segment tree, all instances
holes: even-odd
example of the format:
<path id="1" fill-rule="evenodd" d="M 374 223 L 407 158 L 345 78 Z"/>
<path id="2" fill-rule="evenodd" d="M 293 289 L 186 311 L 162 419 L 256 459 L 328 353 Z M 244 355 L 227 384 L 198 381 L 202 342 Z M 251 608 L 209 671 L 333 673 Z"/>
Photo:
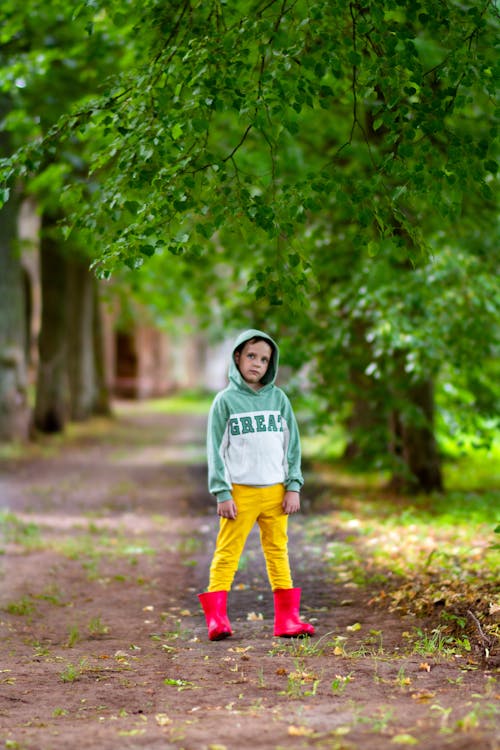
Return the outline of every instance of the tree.
<path id="1" fill-rule="evenodd" d="M 465 244 L 479 215 L 478 244 L 497 231 L 493 185 L 497 167 L 494 125 L 496 58 L 492 49 L 499 21 L 493 2 L 424 0 L 414 3 L 367 0 L 347 3 L 336 0 L 206 3 L 180 1 L 137 6 L 118 0 L 80 4 L 78 22 L 97 33 L 115 27 L 129 46 L 128 62 L 95 98 L 80 101 L 38 142 L 18 151 L 16 170 L 28 175 L 43 153 L 75 137 L 85 144 L 97 188 L 79 212 L 82 190 L 65 193 L 65 206 L 74 205 L 74 226 L 102 248 L 97 270 L 105 276 L 122 263 L 138 269 L 150 256 L 163 254 L 166 266 L 196 269 L 212 294 L 232 296 L 226 314 L 259 317 L 272 310 L 274 325 L 305 344 L 293 355 L 302 362 L 306 350 L 313 349 L 319 402 L 347 413 L 356 396 L 383 406 L 381 455 L 390 444 L 414 487 L 439 487 L 440 479 L 432 420 L 434 383 L 445 361 L 455 370 L 461 345 L 433 325 L 425 310 L 437 307 L 428 290 L 441 290 L 444 277 L 452 278 L 457 257 L 466 258 L 469 269 L 477 267 Z M 474 399 L 491 409 L 491 397 L 476 373 L 492 354 L 490 335 L 468 384 Z M 473 279 L 481 313 L 485 310 L 483 270 Z M 447 265 L 438 281 L 432 280 L 435 261 Z M 359 393 L 359 383 L 369 380 L 371 393 Z M 359 330 L 364 336 L 352 350 L 350 344 Z M 431 449 L 422 467 L 423 448 Z M 231 269 L 217 278 L 220 266 Z"/>
<path id="2" fill-rule="evenodd" d="M 68 340 L 67 333 L 69 304 L 67 262 L 57 238 L 58 215 L 51 215 L 46 211 L 43 216 L 40 247 L 42 300 L 42 312 L 41 329 L 39 337 L 39 361 L 37 375 L 34 421 L 35 427 L 42 432 L 48 433 L 59 432 L 63 430 L 69 415 L 69 388 L 67 366 L 67 352 Z"/>
<path id="3" fill-rule="evenodd" d="M 0 297 L 5 308 L 0 318 L 0 442 L 27 439 L 29 426 L 29 410 L 27 398 L 26 347 L 24 295 L 18 237 L 19 196 L 14 191 L 6 200 L 0 211 Z M 5 133 L 0 133 L 0 154 L 9 154 L 10 140 Z M 6 115 L 10 103 L 0 95 L 0 119 Z"/>
<path id="4" fill-rule="evenodd" d="M 36 174 L 29 168 L 17 184 L 17 193 L 24 191 L 34 196 L 42 213 L 42 229 L 40 246 L 43 296 L 42 322 L 34 420 L 37 429 L 49 432 L 60 431 L 70 416 L 81 418 L 88 415 L 96 405 L 94 383 L 98 377 L 93 371 L 100 359 L 94 357 L 93 330 L 98 336 L 98 325 L 94 318 L 100 310 L 94 304 L 95 284 L 87 272 L 90 261 L 76 235 L 67 243 L 61 225 L 65 214 L 60 192 L 65 180 L 85 186 L 85 167 L 78 139 L 73 137 L 62 149 L 54 148 L 46 150 L 41 154 Z M 116 60 L 119 43 L 115 36 L 96 33 L 89 37 L 83 26 L 71 25 L 68 4 L 59 0 L 48 5 L 30 1 L 22 6 L 7 1 L 2 7 L 4 52 L 1 85 L 13 93 L 10 111 L 2 121 L 3 133 L 10 143 L 10 153 L 25 142 L 34 143 L 47 132 L 74 101 L 84 99 Z M 0 297 L 0 318 L 15 308 L 7 295 Z M 101 375 L 99 411 L 107 410 Z M 21 298 L 13 285 L 10 295 L 15 295 L 17 306 Z M 86 293 L 78 294 L 86 282 Z"/>

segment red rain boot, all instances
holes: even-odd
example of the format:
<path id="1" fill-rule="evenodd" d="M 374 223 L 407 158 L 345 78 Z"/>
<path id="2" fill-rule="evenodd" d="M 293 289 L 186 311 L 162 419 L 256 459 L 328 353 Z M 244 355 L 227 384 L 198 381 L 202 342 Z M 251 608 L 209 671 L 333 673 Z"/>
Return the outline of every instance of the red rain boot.
<path id="1" fill-rule="evenodd" d="M 227 591 L 220 591 L 197 594 L 204 611 L 208 630 L 208 634 L 209 640 L 222 640 L 232 635 L 233 633 L 226 611 L 227 603 Z"/>
<path id="2" fill-rule="evenodd" d="M 311 636 L 315 633 L 313 625 L 300 621 L 299 613 L 301 588 L 294 588 L 290 589 L 274 590 L 275 619 L 274 622 L 274 635 L 284 637 L 294 637 L 307 635 Z"/>

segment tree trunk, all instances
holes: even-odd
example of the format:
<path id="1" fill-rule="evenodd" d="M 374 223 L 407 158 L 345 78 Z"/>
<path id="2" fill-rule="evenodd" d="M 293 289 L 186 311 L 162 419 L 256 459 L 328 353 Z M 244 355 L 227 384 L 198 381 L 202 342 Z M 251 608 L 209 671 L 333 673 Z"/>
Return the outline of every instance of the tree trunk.
<path id="1" fill-rule="evenodd" d="M 24 287 L 20 259 L 15 248 L 17 228 L 17 202 L 12 199 L 0 210 L 0 441 L 26 440 L 29 432 L 30 413 L 27 396 L 27 379 L 24 310 Z"/>
<path id="2" fill-rule="evenodd" d="M 434 433 L 434 392 L 432 380 L 423 380 L 410 386 L 405 394 L 407 407 L 404 412 L 394 411 L 391 419 L 392 453 L 401 462 L 401 469 L 396 468 L 390 483 L 391 487 L 397 490 L 411 493 L 439 491 L 443 490 L 441 462 Z"/>
<path id="3" fill-rule="evenodd" d="M 352 406 L 351 411 L 345 423 L 348 439 L 344 452 L 344 459 L 353 460 L 360 464 L 371 465 L 384 449 L 387 443 L 387 421 L 385 416 L 384 399 L 384 387 L 372 378 L 366 375 L 365 371 L 373 360 L 373 354 L 366 340 L 366 333 L 368 326 L 364 320 L 358 318 L 350 320 L 351 343 L 350 352 L 353 364 L 349 369 L 349 392 L 351 396 Z"/>
<path id="4" fill-rule="evenodd" d="M 35 413 L 35 427 L 45 433 L 63 432 L 68 417 L 69 397 L 68 391 L 66 334 L 67 324 L 67 259 L 61 249 L 56 225 L 57 217 L 45 213 L 42 217 L 40 252 L 40 268 L 42 292 L 42 304 L 41 327 L 39 338 L 39 358 Z"/>
<path id="5" fill-rule="evenodd" d="M 349 379 L 353 394 L 351 412 L 345 424 L 348 436 L 347 442 L 343 455 L 346 460 L 353 460 L 358 464 L 371 464 L 381 453 L 381 446 L 387 445 L 387 424 L 384 415 L 384 408 L 380 398 L 379 388 L 374 384 L 372 379 L 366 376 L 362 368 L 351 368 Z"/>
<path id="6" fill-rule="evenodd" d="M 93 412 L 96 386 L 95 381 L 94 340 L 94 288 L 93 279 L 88 267 L 88 261 L 75 255 L 69 261 L 68 268 L 69 313 L 68 318 L 68 369 L 70 393 L 70 415 L 72 420 L 79 421 L 87 419 Z"/>
<path id="7" fill-rule="evenodd" d="M 25 335 L 26 328 L 25 319 L 24 287 L 20 257 L 17 244 L 18 232 L 19 202 L 14 194 L 0 210 L 0 441 L 24 440 L 28 437 L 30 417 L 27 395 L 27 377 Z M 8 134 L 0 133 L 0 157 L 9 153 Z M 5 114 L 7 107 L 4 99 L 0 99 L 0 120 Z"/>
<path id="8" fill-rule="evenodd" d="M 105 346 L 103 324 L 103 315 L 100 297 L 98 280 L 94 278 L 92 282 L 94 291 L 93 296 L 94 303 L 93 318 L 94 373 L 95 385 L 95 389 L 93 409 L 93 413 L 97 415 L 108 416 L 111 414 L 111 399 L 105 353 Z"/>

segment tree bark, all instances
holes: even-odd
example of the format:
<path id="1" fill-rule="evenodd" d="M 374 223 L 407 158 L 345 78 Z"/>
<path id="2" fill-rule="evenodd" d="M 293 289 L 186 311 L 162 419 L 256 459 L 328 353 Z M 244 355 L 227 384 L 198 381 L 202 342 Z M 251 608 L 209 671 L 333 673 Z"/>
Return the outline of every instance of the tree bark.
<path id="1" fill-rule="evenodd" d="M 21 261 L 17 244 L 18 234 L 19 200 L 14 193 L 0 210 L 0 441 L 5 442 L 27 439 L 29 433 L 30 413 L 27 395 L 26 336 L 24 288 Z M 9 139 L 7 133 L 0 133 L 0 157 L 9 153 Z M 7 102 L 0 97 L 0 120 L 7 111 Z"/>
<path id="2" fill-rule="evenodd" d="M 387 421 L 385 415 L 386 409 L 384 405 L 384 386 L 364 373 L 373 360 L 373 354 L 370 346 L 365 339 L 368 326 L 365 320 L 358 318 L 349 321 L 351 340 L 350 352 L 351 362 L 348 372 L 348 383 L 349 401 L 352 405 L 349 415 L 345 421 L 345 425 L 348 440 L 344 452 L 344 459 L 353 460 L 358 464 L 370 465 L 381 453 L 381 447 L 387 445 Z"/>
<path id="3" fill-rule="evenodd" d="M 93 299 L 94 303 L 93 320 L 94 373 L 95 387 L 93 409 L 93 413 L 97 415 L 108 416 L 111 414 L 111 398 L 107 368 L 106 364 L 104 332 L 102 307 L 101 305 L 98 280 L 94 278 L 92 282 L 93 284 Z"/>
<path id="4" fill-rule="evenodd" d="M 375 397 L 370 379 L 362 374 L 352 372 L 351 377 L 351 383 L 356 392 L 353 398 L 351 413 L 346 421 L 346 426 L 348 437 L 343 456 L 347 461 L 354 461 L 358 464 L 365 462 L 371 463 L 380 453 L 380 445 L 384 444 L 384 439 L 380 440 L 381 434 L 385 436 L 387 431 L 383 410 L 377 406 L 378 401 Z"/>
<path id="5" fill-rule="evenodd" d="M 39 338 L 39 359 L 35 411 L 35 427 L 43 433 L 52 433 L 63 431 L 69 415 L 69 399 L 67 369 L 67 339 L 66 335 L 68 306 L 67 259 L 61 248 L 56 226 L 58 217 L 45 213 L 42 217 L 40 249 L 40 268 L 42 292 L 42 304 L 41 327 Z"/>
<path id="6" fill-rule="evenodd" d="M 0 441 L 4 442 L 28 439 L 30 416 L 27 394 L 27 379 L 24 310 L 24 288 L 20 258 L 15 248 L 15 243 L 17 232 L 17 201 L 11 199 L 0 211 Z"/>
<path id="7" fill-rule="evenodd" d="M 70 395 L 70 419 L 80 421 L 87 419 L 93 412 L 96 388 L 95 377 L 94 346 L 94 288 L 93 279 L 89 270 L 87 260 L 74 255 L 68 263 L 68 281 L 69 303 L 68 328 L 68 368 Z"/>
<path id="8" fill-rule="evenodd" d="M 391 418 L 391 432 L 392 438 L 391 451 L 401 465 L 401 470 L 396 468 L 390 483 L 391 487 L 397 490 L 414 494 L 421 492 L 443 491 L 443 483 L 440 457 L 434 433 L 434 390 L 432 381 L 428 379 L 417 382 L 409 386 L 405 394 L 406 406 L 405 411 L 394 411 Z"/>

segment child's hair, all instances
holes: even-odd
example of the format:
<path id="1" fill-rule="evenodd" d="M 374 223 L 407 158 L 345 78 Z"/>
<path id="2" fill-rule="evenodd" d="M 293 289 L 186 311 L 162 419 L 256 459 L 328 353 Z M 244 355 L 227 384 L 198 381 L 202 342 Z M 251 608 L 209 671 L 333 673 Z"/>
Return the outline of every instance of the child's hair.
<path id="1" fill-rule="evenodd" d="M 256 336 L 242 342 L 234 351 L 234 353 L 238 352 L 240 354 L 244 347 L 248 342 L 253 344 L 258 342 L 263 341 L 271 347 L 272 352 L 271 359 L 274 356 L 275 348 L 272 342 L 267 338 L 263 336 Z"/>

